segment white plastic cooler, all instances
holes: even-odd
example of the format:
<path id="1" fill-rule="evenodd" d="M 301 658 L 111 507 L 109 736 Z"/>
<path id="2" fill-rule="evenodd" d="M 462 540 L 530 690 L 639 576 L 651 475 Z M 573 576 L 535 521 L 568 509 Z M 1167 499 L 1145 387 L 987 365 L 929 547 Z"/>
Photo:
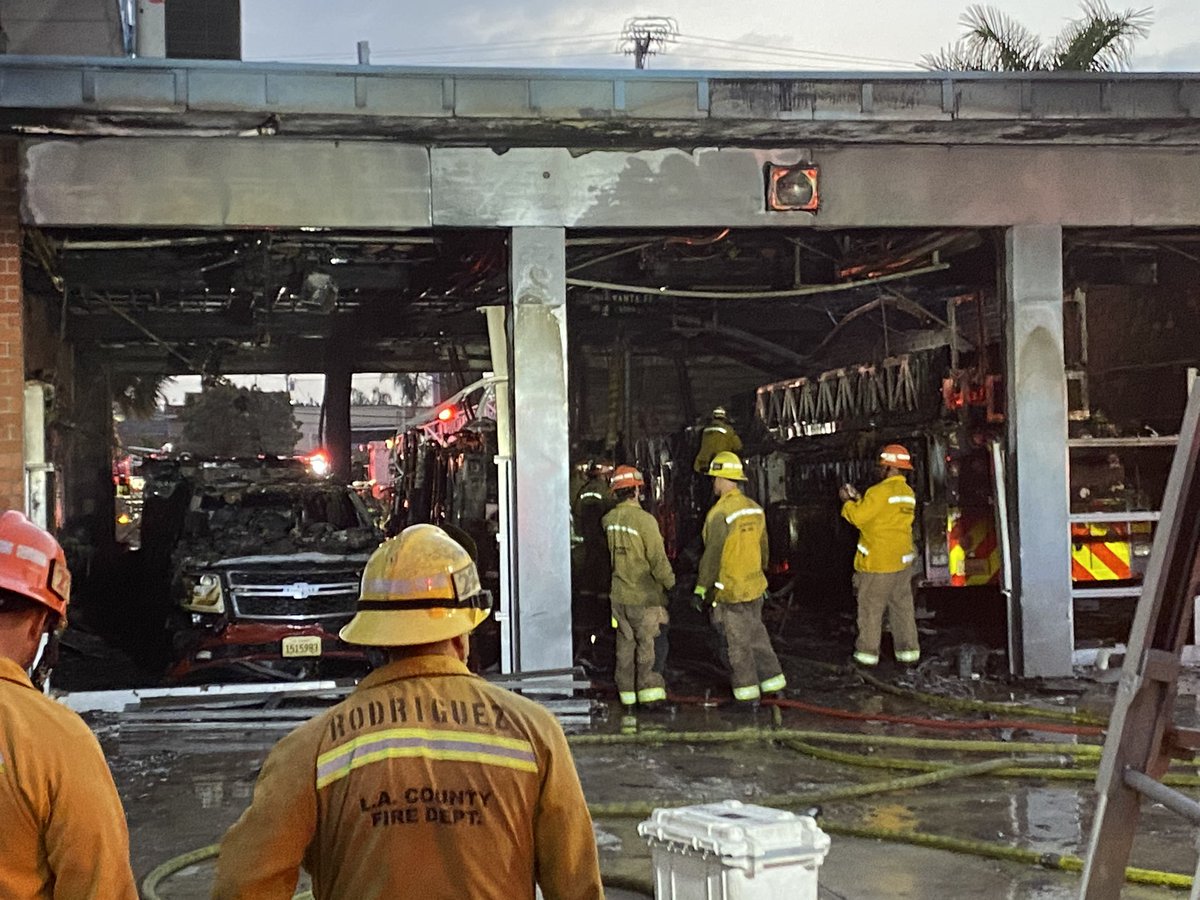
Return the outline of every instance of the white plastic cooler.
<path id="1" fill-rule="evenodd" d="M 809 816 L 727 800 L 722 802 L 680 808 L 655 810 L 650 819 L 639 824 L 638 833 L 649 840 L 654 868 L 656 900 L 818 900 L 818 871 L 830 846 L 830 839 Z"/>

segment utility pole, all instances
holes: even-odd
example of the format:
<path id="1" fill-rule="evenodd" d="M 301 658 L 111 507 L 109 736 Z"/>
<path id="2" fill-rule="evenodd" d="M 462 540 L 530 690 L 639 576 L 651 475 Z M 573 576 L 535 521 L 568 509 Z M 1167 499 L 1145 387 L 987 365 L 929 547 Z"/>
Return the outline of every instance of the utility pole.
<path id="1" fill-rule="evenodd" d="M 676 20 L 668 17 L 639 17 L 625 20 L 618 48 L 619 52 L 633 56 L 636 69 L 645 69 L 647 57 L 664 51 L 666 44 L 674 42 L 679 32 Z"/>

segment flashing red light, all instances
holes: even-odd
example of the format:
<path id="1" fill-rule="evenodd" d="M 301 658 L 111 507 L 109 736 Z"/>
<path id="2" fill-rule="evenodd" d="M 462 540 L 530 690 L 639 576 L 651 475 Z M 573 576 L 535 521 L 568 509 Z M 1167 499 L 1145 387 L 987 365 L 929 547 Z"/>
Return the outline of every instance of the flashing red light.
<path id="1" fill-rule="evenodd" d="M 437 416 L 438 420 L 442 422 L 449 422 L 455 415 L 453 407 L 444 407 L 438 411 Z"/>
<path id="2" fill-rule="evenodd" d="M 308 455 L 307 461 L 310 471 L 317 476 L 325 476 L 331 471 L 331 458 L 327 450 L 321 449 L 317 449 Z"/>

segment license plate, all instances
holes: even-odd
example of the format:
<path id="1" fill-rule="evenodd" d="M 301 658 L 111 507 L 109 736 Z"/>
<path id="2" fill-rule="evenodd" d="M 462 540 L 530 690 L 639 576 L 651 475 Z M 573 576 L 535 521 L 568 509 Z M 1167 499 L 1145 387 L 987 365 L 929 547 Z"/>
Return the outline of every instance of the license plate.
<path id="1" fill-rule="evenodd" d="M 290 636 L 282 639 L 282 656 L 286 658 L 305 657 L 313 657 L 320 656 L 322 652 L 322 639 L 318 636 Z"/>

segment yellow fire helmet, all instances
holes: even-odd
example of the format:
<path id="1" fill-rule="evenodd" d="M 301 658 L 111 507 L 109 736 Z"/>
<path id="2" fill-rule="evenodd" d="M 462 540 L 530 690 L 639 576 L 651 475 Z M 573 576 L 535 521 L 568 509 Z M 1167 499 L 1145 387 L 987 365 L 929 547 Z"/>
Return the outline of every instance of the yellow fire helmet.
<path id="1" fill-rule="evenodd" d="M 356 616 L 340 630 L 340 638 L 348 643 L 371 646 L 405 646 L 436 642 L 472 631 L 488 616 L 492 603 L 490 593 L 482 589 L 476 567 L 468 552 L 439 527 L 428 524 L 417 524 L 409 527 L 377 548 L 364 569 Z"/>
<path id="2" fill-rule="evenodd" d="M 736 454 L 730 451 L 721 451 L 714 455 L 706 472 L 707 476 L 719 477 L 735 481 L 743 481 L 747 480 L 743 470 L 743 463 Z"/>

